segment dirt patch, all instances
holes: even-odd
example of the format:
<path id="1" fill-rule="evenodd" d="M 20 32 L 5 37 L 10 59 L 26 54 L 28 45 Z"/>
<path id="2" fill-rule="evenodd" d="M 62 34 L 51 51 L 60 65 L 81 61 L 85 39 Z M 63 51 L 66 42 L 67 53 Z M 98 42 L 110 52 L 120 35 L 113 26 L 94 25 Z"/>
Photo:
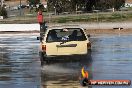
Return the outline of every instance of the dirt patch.
<path id="1" fill-rule="evenodd" d="M 9 5 L 10 7 L 19 5 L 20 4 L 20 0 L 12 0 L 8 1 L 5 1 L 6 5 Z M 21 0 L 21 3 L 26 5 L 27 4 L 26 0 Z"/>
<path id="2" fill-rule="evenodd" d="M 88 29 L 90 30 L 86 30 L 87 34 L 132 34 L 132 29 L 120 29 L 122 30 L 116 29 Z"/>

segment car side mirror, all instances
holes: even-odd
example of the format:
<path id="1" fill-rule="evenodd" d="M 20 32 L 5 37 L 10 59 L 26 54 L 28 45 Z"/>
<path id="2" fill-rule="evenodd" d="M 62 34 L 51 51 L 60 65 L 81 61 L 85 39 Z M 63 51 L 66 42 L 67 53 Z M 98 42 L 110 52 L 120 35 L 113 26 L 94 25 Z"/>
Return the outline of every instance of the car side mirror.
<path id="1" fill-rule="evenodd" d="M 42 41 L 44 39 L 41 37 L 37 37 L 37 41 L 38 40 Z"/>
<path id="2" fill-rule="evenodd" d="M 88 36 L 88 38 L 92 37 L 89 35 L 91 34 L 86 35 Z"/>
<path id="3" fill-rule="evenodd" d="M 40 37 L 37 37 L 37 40 L 40 40 Z"/>

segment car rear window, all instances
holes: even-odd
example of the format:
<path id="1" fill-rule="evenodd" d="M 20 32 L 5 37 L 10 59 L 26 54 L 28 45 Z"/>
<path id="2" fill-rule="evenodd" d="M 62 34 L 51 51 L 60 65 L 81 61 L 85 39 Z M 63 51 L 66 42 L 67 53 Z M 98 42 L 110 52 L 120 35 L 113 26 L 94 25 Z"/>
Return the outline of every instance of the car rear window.
<path id="1" fill-rule="evenodd" d="M 66 28 L 64 29 L 53 29 L 48 32 L 47 41 L 48 42 L 61 42 L 62 40 L 73 41 L 85 41 L 86 39 L 86 37 L 82 29 L 78 28 Z"/>

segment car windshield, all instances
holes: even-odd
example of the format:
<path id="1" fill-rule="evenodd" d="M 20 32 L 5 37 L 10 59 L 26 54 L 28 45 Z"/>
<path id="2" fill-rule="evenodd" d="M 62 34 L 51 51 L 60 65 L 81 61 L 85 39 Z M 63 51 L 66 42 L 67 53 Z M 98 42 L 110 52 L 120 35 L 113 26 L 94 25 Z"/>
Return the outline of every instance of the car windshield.
<path id="1" fill-rule="evenodd" d="M 82 29 L 78 28 L 66 28 L 64 29 L 53 29 L 48 32 L 47 41 L 48 42 L 60 42 L 65 40 L 66 41 L 82 41 L 86 40 L 86 37 Z"/>

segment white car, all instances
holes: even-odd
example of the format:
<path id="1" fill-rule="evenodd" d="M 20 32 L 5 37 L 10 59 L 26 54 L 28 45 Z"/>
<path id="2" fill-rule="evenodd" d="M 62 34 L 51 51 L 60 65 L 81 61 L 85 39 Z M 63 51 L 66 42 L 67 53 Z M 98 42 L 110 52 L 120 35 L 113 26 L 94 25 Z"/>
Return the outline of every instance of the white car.
<path id="1" fill-rule="evenodd" d="M 74 27 L 70 26 L 71 27 L 52 27 L 47 29 L 43 35 L 44 35 L 44 36 L 40 38 L 42 40 L 40 46 L 40 52 L 41 60 L 42 64 L 45 60 L 51 60 L 55 58 L 55 57 L 59 58 L 57 57 L 75 56 L 86 56 L 88 52 L 89 49 L 91 49 L 91 44 L 87 35 L 84 29 L 79 27 L 75 27 L 74 25 Z"/>
<path id="2" fill-rule="evenodd" d="M 11 11 L 16 10 L 18 10 L 18 7 L 16 6 L 12 7 L 10 7 L 10 9 Z"/>

